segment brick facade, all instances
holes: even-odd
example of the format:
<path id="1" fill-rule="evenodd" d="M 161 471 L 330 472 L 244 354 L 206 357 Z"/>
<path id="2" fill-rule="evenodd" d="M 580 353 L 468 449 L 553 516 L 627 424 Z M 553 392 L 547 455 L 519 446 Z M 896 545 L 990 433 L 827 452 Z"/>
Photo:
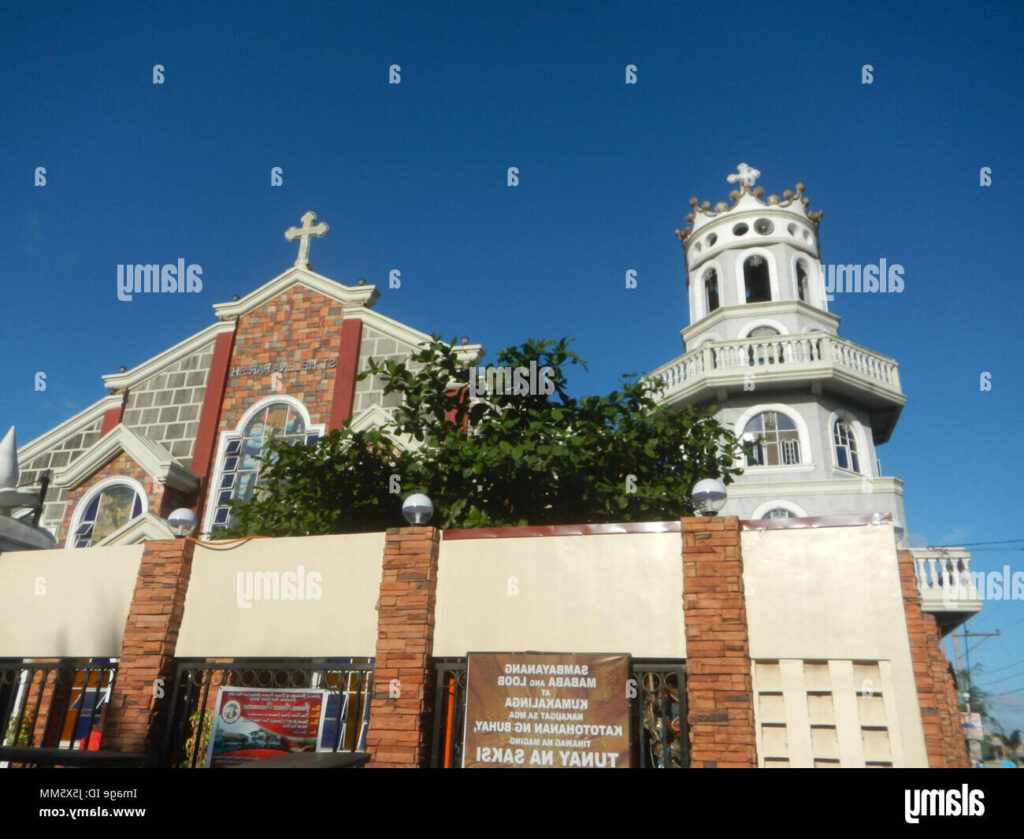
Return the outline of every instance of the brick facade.
<path id="1" fill-rule="evenodd" d="M 934 616 L 922 612 L 919 588 L 917 584 L 913 554 L 909 551 L 900 551 L 898 555 L 899 567 L 911 654 L 920 707 L 929 768 L 968 768 L 970 764 L 960 722 L 959 707 L 953 682 L 948 669 L 948 663 L 940 647 L 941 637 Z"/>
<path id="2" fill-rule="evenodd" d="M 757 765 L 751 669 L 742 566 L 739 523 L 737 517 L 682 518 L 684 585 L 683 601 L 687 654 L 687 698 L 690 745 L 690 765 L 694 768 L 751 768 Z"/>
<path id="3" fill-rule="evenodd" d="M 431 527 L 407 527 L 387 530 L 382 579 L 378 604 L 378 632 L 367 748 L 372 755 L 370 767 L 413 768 L 425 766 L 429 753 L 429 705 L 440 531 Z"/>
<path id="4" fill-rule="evenodd" d="M 135 590 L 126 623 L 115 687 L 103 724 L 103 747 L 108 750 L 129 753 L 144 753 L 154 759 L 166 712 L 170 705 L 175 649 L 183 614 L 195 544 L 190 539 L 148 541 L 142 558 Z M 156 688 L 161 684 L 163 693 L 158 699 Z"/>
<path id="5" fill-rule="evenodd" d="M 328 424 L 333 398 L 338 356 L 341 349 L 343 310 L 342 304 L 297 283 L 239 319 L 221 411 L 220 431 L 234 429 L 246 411 L 259 401 L 276 394 L 294 397 L 304 404 L 314 424 Z M 247 368 L 290 362 L 301 369 L 285 371 L 276 380 L 271 372 L 246 373 Z M 306 361 L 317 361 L 316 369 L 303 369 Z M 275 380 L 281 389 L 275 389 Z"/>

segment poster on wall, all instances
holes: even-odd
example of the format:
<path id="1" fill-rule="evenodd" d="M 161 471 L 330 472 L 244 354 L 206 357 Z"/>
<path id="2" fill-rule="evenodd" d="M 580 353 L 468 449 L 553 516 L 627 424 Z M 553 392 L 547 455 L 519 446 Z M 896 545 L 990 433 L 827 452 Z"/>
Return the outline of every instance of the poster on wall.
<path id="1" fill-rule="evenodd" d="M 212 768 L 228 768 L 251 762 L 291 753 L 317 750 L 324 723 L 327 692 L 317 689 L 271 690 L 267 689 L 220 687 L 210 733 L 206 766 Z"/>
<path id="2" fill-rule="evenodd" d="M 636 696 L 636 686 L 631 684 L 631 663 L 629 654 L 516 653 L 469 653 L 467 657 L 467 698 L 463 765 L 467 768 L 626 768 L 631 767 L 630 698 Z"/>

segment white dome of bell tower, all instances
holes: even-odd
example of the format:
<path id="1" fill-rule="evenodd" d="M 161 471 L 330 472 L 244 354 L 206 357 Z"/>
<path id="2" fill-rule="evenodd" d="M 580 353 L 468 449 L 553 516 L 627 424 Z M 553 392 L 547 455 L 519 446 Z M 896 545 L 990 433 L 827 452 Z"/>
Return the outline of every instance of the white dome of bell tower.
<path id="1" fill-rule="evenodd" d="M 722 341 L 741 338 L 760 328 L 787 335 L 819 330 L 836 335 L 838 319 L 828 314 L 818 234 L 822 211 L 809 211 L 803 184 L 797 184 L 795 191 L 786 190 L 781 198 L 774 194 L 763 200 L 765 189 L 753 186 L 761 173 L 742 162 L 737 171 L 726 179 L 740 187 L 730 193 L 731 205 L 691 199 L 690 227 L 675 233 L 685 249 L 691 325 L 682 332 L 688 346 L 707 339 Z"/>

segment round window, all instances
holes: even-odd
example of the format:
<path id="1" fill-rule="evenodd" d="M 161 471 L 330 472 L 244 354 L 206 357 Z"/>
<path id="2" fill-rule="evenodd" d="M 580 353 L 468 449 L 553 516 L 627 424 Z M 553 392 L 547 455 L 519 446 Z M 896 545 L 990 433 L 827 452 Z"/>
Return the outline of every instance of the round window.
<path id="1" fill-rule="evenodd" d="M 737 236 L 745 235 L 748 231 L 748 226 L 744 223 L 737 223 L 732 229 L 733 234 Z"/>
<path id="2" fill-rule="evenodd" d="M 754 228 L 757 233 L 763 235 L 767 235 L 772 233 L 774 229 L 774 225 L 770 220 L 761 218 L 755 221 Z"/>
<path id="3" fill-rule="evenodd" d="M 717 239 L 717 234 L 712 233 L 707 236 L 706 240 L 706 246 L 710 248 L 716 243 Z"/>

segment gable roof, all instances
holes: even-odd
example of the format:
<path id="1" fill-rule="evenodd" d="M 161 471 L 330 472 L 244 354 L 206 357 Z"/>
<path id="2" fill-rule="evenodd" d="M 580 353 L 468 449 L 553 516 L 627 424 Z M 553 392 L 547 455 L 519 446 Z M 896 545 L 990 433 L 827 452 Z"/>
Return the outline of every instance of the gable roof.
<path id="1" fill-rule="evenodd" d="M 110 394 L 94 403 L 45 433 L 18 448 L 19 463 L 26 463 L 38 455 L 55 446 L 68 437 L 80 432 L 89 425 L 101 419 L 108 410 L 121 407 L 123 397 L 118 394 Z"/>
<path id="2" fill-rule="evenodd" d="M 298 283 L 313 291 L 336 301 L 345 308 L 363 307 L 368 308 L 373 306 L 379 297 L 379 292 L 374 285 L 346 286 L 310 270 L 293 266 L 283 273 L 236 301 L 212 305 L 218 320 L 225 321 L 235 320 Z"/>
<path id="3" fill-rule="evenodd" d="M 64 469 L 54 475 L 53 482 L 55 486 L 65 489 L 71 489 L 81 484 L 121 451 L 129 455 L 135 462 L 158 482 L 186 492 L 191 492 L 198 488 L 200 480 L 197 475 L 185 467 L 162 446 L 120 423 L 109 433 L 101 438 Z"/>
<path id="4" fill-rule="evenodd" d="M 235 325 L 218 322 L 189 337 L 125 372 L 103 375 L 104 384 L 107 389 L 113 391 L 129 388 L 154 375 L 164 368 L 180 360 L 206 344 L 215 340 L 219 333 L 232 331 Z"/>

